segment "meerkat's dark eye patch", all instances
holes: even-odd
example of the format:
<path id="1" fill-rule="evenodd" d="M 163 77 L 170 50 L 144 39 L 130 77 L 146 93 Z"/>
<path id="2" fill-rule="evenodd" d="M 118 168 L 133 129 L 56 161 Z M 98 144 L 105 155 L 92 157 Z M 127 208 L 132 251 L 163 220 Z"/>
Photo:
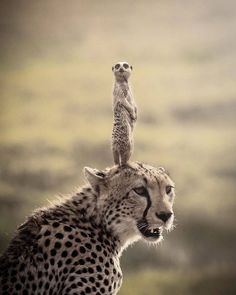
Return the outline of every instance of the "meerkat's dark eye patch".
<path id="1" fill-rule="evenodd" d="M 116 71 L 117 70 L 120 68 L 120 64 L 116 64 L 115 67 Z"/>
<path id="2" fill-rule="evenodd" d="M 129 65 L 126 63 L 124 63 L 123 66 L 126 70 L 127 69 L 129 68 Z"/>

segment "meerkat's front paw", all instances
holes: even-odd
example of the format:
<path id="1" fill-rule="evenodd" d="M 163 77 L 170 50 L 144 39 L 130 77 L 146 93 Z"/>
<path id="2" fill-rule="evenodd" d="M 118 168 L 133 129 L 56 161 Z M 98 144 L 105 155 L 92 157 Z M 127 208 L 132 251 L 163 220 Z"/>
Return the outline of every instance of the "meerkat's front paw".
<path id="1" fill-rule="evenodd" d="M 138 120 L 137 119 L 137 114 L 136 113 L 132 113 L 131 115 L 131 119 L 134 121 Z"/>

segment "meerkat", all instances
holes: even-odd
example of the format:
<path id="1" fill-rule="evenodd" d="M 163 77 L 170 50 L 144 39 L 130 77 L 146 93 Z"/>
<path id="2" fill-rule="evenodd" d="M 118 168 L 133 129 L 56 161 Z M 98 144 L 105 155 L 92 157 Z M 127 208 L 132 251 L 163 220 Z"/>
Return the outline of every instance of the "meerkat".
<path id="1" fill-rule="evenodd" d="M 122 166 L 126 164 L 129 160 L 131 156 L 133 149 L 133 136 L 134 124 L 137 119 L 137 109 L 132 92 L 131 87 L 128 81 L 130 75 L 133 68 L 126 62 L 119 62 L 112 67 L 115 79 L 113 91 L 113 114 L 114 118 L 112 136 L 112 148 L 114 161 L 116 165 Z"/>

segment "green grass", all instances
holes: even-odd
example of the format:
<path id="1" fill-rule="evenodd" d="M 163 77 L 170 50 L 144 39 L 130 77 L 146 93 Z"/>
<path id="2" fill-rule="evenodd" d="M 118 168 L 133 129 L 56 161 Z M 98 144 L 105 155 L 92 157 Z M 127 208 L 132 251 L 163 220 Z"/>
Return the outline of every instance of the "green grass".
<path id="1" fill-rule="evenodd" d="M 172 271 L 155 271 L 148 270 L 125 276 L 124 283 L 119 294 L 122 295 L 134 295 L 132 294 L 141 295 L 153 294 L 164 295 L 173 295 L 171 294 L 180 295 L 196 295 L 209 294 L 207 295 L 226 294 L 233 295 L 236 291 L 235 280 L 236 276 L 235 273 L 220 272 L 216 273 L 207 271 L 198 272 Z"/>

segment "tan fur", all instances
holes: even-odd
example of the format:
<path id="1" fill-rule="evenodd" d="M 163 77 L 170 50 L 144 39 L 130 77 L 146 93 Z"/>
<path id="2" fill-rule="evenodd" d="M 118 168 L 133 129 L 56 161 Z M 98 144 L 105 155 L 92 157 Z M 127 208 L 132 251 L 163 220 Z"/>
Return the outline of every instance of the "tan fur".
<path id="1" fill-rule="evenodd" d="M 113 91 L 113 111 L 114 119 L 113 123 L 112 142 L 112 146 L 113 156 L 115 164 L 121 166 L 126 164 L 129 160 L 131 156 L 133 149 L 133 136 L 134 124 L 137 119 L 137 109 L 132 92 L 131 87 L 128 81 L 131 73 L 132 68 L 127 62 L 121 62 L 116 64 L 113 68 L 115 79 Z M 119 72 L 122 70 L 124 72 Z"/>
<path id="2" fill-rule="evenodd" d="M 148 242 L 157 243 L 162 239 L 162 231 L 171 227 L 173 222 L 173 216 L 165 223 L 157 217 L 157 213 L 164 211 L 173 212 L 172 208 L 174 200 L 174 188 L 169 195 L 165 191 L 167 186 L 175 186 L 164 170 L 138 163 L 132 163 L 121 168 L 117 166 L 102 171 L 86 167 L 84 171 L 88 184 L 80 189 L 66 200 L 48 208 L 38 210 L 18 229 L 7 250 L 0 259 L 0 293 L 5 295 L 12 294 L 54 294 L 87 294 L 94 295 L 99 294 L 116 295 L 122 283 L 122 275 L 119 262 L 123 249 L 129 244 L 141 238 Z M 158 229 L 159 235 L 154 237 L 144 235 L 152 229 Z M 143 186 L 146 191 L 146 196 L 138 194 L 136 190 Z M 143 226 L 144 220 L 147 223 L 144 230 Z"/>

